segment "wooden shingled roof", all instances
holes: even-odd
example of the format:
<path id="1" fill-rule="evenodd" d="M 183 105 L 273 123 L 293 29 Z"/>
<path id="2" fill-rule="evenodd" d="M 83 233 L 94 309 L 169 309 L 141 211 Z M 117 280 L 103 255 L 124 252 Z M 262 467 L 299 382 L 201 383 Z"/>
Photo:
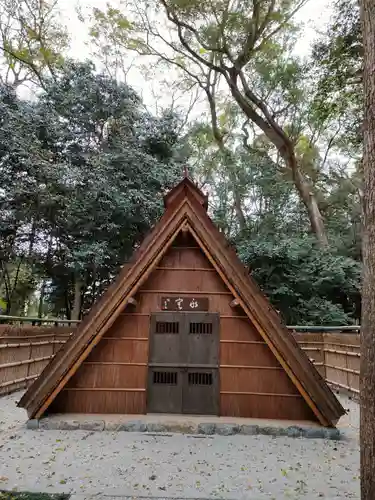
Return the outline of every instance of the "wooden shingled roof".
<path id="1" fill-rule="evenodd" d="M 118 317 L 130 299 L 144 283 L 182 229 L 190 231 L 214 267 L 293 382 L 322 425 L 333 427 L 345 411 L 327 384 L 298 345 L 291 332 L 283 326 L 277 313 L 251 277 L 222 233 L 220 233 L 207 214 L 207 197 L 186 177 L 165 196 L 165 213 L 148 235 L 134 254 L 130 262 L 123 267 L 117 278 L 80 324 L 72 335 L 23 396 L 18 405 L 27 410 L 29 418 L 40 418 L 45 412 L 58 394 Z"/>

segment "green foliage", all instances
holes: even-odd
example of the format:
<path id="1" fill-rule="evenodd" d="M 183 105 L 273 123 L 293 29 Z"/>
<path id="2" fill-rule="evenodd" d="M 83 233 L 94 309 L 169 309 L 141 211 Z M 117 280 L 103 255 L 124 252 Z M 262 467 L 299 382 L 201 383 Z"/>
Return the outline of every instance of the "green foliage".
<path id="1" fill-rule="evenodd" d="M 0 119 L 0 182 L 3 188 L 0 194 L 0 230 L 4 241 L 3 258 L 6 263 L 21 255 L 39 274 L 50 281 L 47 290 L 51 292 L 51 299 L 69 315 L 72 308 L 75 286 L 79 282 L 85 299 L 86 290 L 92 290 L 84 307 L 89 307 L 117 270 L 130 256 L 134 248 L 161 213 L 163 192 L 174 183 L 182 168 L 177 157 L 177 118 L 169 113 L 157 118 L 145 111 L 139 98 L 132 89 L 101 74 L 95 73 L 92 64 L 68 62 L 54 78 L 46 81 L 45 90 L 35 103 L 22 102 L 8 89 L 3 89 L 0 107 L 3 112 Z"/>
<path id="2" fill-rule="evenodd" d="M 2 314 L 20 315 L 24 313 L 25 303 L 32 297 L 37 285 L 37 276 L 33 274 L 33 270 L 24 259 L 19 258 L 7 263 L 2 262 L 0 289 L 0 310 L 2 310 Z"/>
<path id="3" fill-rule="evenodd" d="M 280 311 L 282 317 L 287 324 L 316 325 L 340 325 L 351 324 L 360 317 L 360 280 L 361 268 L 360 264 L 352 259 L 343 256 L 334 251 L 322 250 L 316 247 L 313 240 L 306 238 L 297 238 L 268 241 L 260 240 L 240 241 L 238 245 L 239 255 L 250 269 L 253 276 L 270 299 L 275 308 Z"/>
<path id="4" fill-rule="evenodd" d="M 359 4 L 353 0 L 336 0 L 334 15 L 327 32 L 315 44 L 313 52 L 313 69 L 318 77 L 318 83 L 315 101 L 315 111 L 319 120 L 324 121 L 335 119 L 341 123 L 342 149 L 353 149 L 357 153 L 362 141 L 361 125 L 362 121 L 362 77 L 363 51 L 359 11 Z"/>
<path id="5" fill-rule="evenodd" d="M 361 253 L 361 173 L 358 161 L 360 148 L 362 46 L 360 36 L 358 10 L 353 0 L 337 0 L 336 12 L 327 32 L 317 41 L 311 61 L 300 60 L 293 52 L 301 34 L 292 16 L 305 0 L 268 0 L 243 2 L 179 0 L 139 1 L 133 10 L 128 2 L 92 10 L 89 32 L 91 45 L 105 70 L 98 73 L 91 63 L 79 63 L 63 58 L 69 39 L 53 2 L 0 1 L 0 25 L 5 83 L 0 89 L 0 302 L 7 310 L 22 315 L 26 304 L 40 313 L 71 317 L 77 298 L 81 311 L 87 311 L 105 289 L 162 211 L 162 194 L 180 178 L 183 163 L 189 161 L 189 171 L 209 195 L 210 214 L 223 232 L 238 245 L 240 255 L 288 323 L 345 324 L 359 319 L 359 277 Z M 164 95 L 175 101 L 174 91 L 183 91 L 185 103 L 198 91 L 207 99 L 208 109 L 200 107 L 193 123 L 184 115 L 184 136 L 180 138 L 181 120 L 172 112 L 161 112 L 157 118 L 148 112 L 134 89 L 118 81 L 126 79 L 128 55 L 147 55 L 148 82 L 162 78 Z M 269 132 L 276 129 L 273 119 L 292 142 L 299 170 L 323 217 L 330 245 L 324 252 L 316 248 L 311 238 L 311 225 L 295 183 L 296 177 Z M 29 79 L 38 85 L 37 97 L 31 101 L 20 99 L 14 89 Z M 234 98 L 233 87 L 227 85 L 233 75 L 234 64 L 238 69 L 236 84 L 241 96 Z M 251 109 L 267 122 L 263 128 L 252 117 Z M 33 16 L 26 14 L 31 6 Z"/>
<path id="6" fill-rule="evenodd" d="M 0 48 L 3 58 L 3 63 L 9 70 L 5 72 L 6 78 L 6 83 L 17 87 L 26 81 L 30 80 L 42 85 L 46 74 L 53 75 L 56 69 L 62 65 L 64 60 L 63 54 L 69 43 L 67 29 L 61 24 L 57 9 L 57 2 L 50 0 L 0 0 L 0 29 L 1 37 Z"/>

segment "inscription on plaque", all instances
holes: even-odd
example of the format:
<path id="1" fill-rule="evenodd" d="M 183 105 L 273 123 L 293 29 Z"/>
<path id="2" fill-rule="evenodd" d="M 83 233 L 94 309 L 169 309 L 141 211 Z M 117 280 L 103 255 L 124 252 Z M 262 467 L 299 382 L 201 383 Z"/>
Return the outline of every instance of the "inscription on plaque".
<path id="1" fill-rule="evenodd" d="M 200 297 L 188 296 L 190 297 L 182 296 L 175 296 L 173 297 L 162 297 L 161 302 L 161 309 L 165 311 L 208 311 L 209 307 L 209 299 L 206 297 Z"/>

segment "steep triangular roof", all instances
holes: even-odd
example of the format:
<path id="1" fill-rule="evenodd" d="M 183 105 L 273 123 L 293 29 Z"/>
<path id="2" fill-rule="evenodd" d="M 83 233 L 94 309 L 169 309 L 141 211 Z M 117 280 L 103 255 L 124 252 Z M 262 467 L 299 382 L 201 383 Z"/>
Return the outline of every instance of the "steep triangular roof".
<path id="1" fill-rule="evenodd" d="M 189 179 L 185 179 L 165 197 L 166 212 L 145 239 L 128 264 L 124 266 L 117 278 L 80 324 L 70 338 L 27 391 L 19 402 L 19 406 L 26 408 L 30 418 L 40 418 L 58 394 L 118 317 L 129 300 L 144 283 L 182 229 L 190 231 L 214 267 L 293 382 L 322 425 L 332 427 L 345 412 L 335 396 L 324 380 L 298 345 L 291 332 L 283 326 L 278 315 L 252 278 L 224 236 L 216 227 L 206 213 L 207 198 Z"/>

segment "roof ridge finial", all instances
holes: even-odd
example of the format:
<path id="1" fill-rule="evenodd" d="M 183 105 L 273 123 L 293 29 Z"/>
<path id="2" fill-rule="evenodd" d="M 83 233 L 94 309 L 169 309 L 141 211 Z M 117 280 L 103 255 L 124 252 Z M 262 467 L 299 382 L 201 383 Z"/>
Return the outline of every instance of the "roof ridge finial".
<path id="1" fill-rule="evenodd" d="M 184 178 L 188 178 L 189 177 L 188 173 L 188 169 L 186 165 L 184 167 Z"/>

